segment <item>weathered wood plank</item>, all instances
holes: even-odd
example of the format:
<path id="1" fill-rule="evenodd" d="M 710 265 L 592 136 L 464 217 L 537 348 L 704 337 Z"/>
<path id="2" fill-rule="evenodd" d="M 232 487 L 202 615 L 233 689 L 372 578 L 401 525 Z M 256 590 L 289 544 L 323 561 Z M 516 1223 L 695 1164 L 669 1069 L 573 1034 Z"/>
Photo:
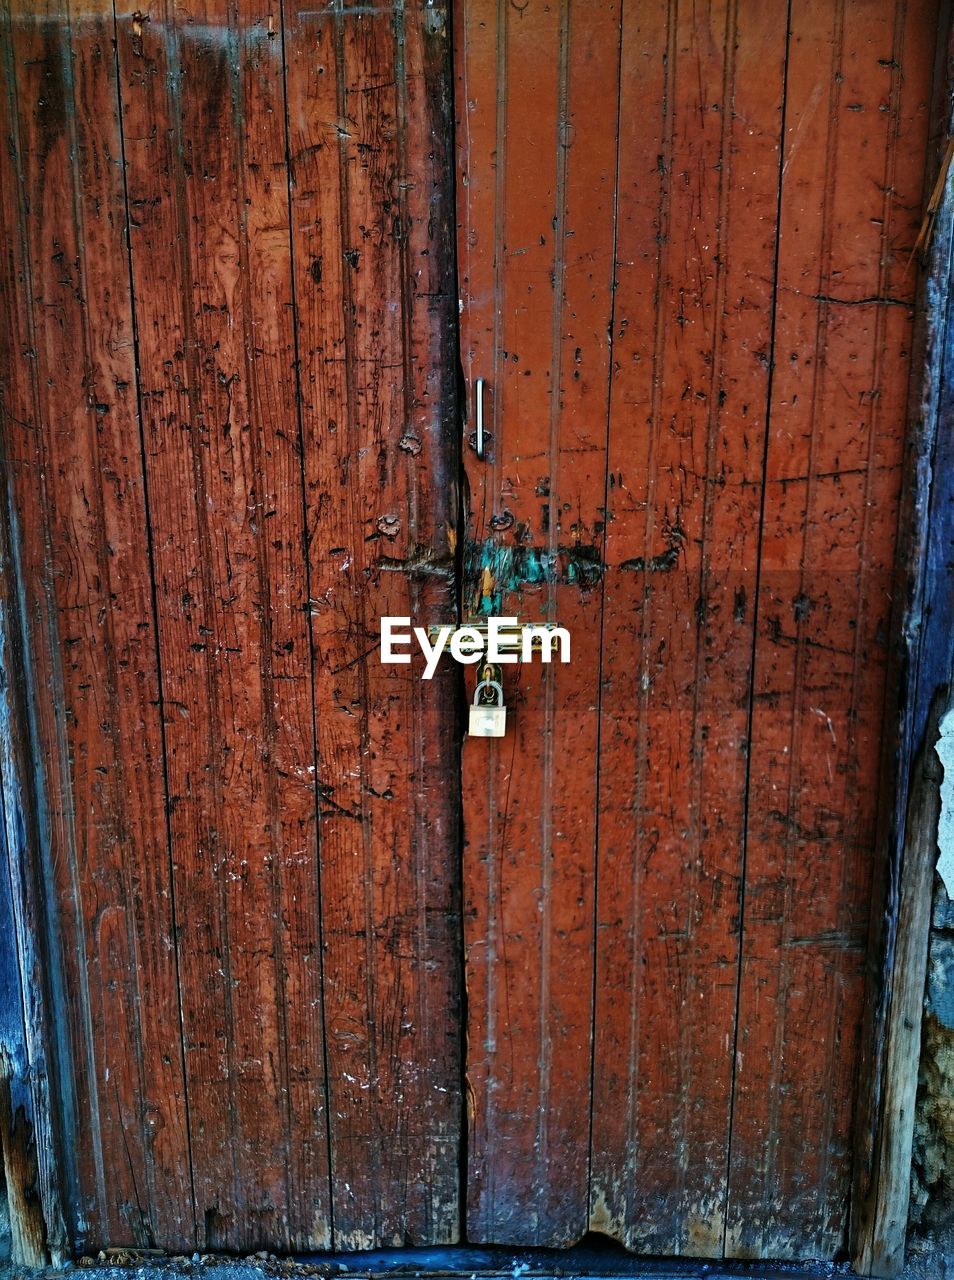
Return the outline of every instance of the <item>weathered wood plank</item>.
<path id="1" fill-rule="evenodd" d="M 593 1223 L 647 1252 L 720 1256 L 723 1246 L 743 839 L 747 774 L 748 695 L 752 658 L 754 584 L 767 406 L 786 22 L 784 8 L 714 3 L 688 11 L 665 5 L 624 15 L 624 96 L 621 108 L 620 218 L 609 473 L 600 771 L 598 949 L 592 1192 Z"/>
<path id="2" fill-rule="evenodd" d="M 458 110 L 462 359 L 470 393 L 478 376 L 488 379 L 491 440 L 487 461 L 465 450 L 469 494 L 466 521 L 464 613 L 490 613 L 559 621 L 574 637 L 571 666 L 503 668 L 509 732 L 504 742 L 468 741 L 464 747 L 465 930 L 468 995 L 468 1090 L 470 1100 L 468 1238 L 554 1246 L 572 1243 L 587 1230 L 588 1159 L 587 1140 L 592 1016 L 595 807 L 606 435 L 612 305 L 616 148 L 612 109 L 619 66 L 620 6 L 596 5 L 584 17 L 565 4 L 514 8 L 458 7 Z"/>
<path id="3" fill-rule="evenodd" d="M 125 5 L 119 15 L 119 58 L 128 172 L 131 249 L 159 619 L 172 849 L 177 899 L 188 906 L 179 922 L 184 1046 L 199 1243 L 208 1248 L 315 1248 L 330 1241 L 322 1043 L 311 662 L 302 558 L 304 527 L 300 446 L 295 400 L 293 319 L 280 29 L 267 5 L 208 4 L 187 14 L 171 3 L 147 17 Z"/>
<path id="4" fill-rule="evenodd" d="M 9 363 L 4 429 L 32 659 L 36 667 L 36 748 L 43 757 L 52 918 L 61 931 L 70 1054 L 63 1057 L 66 1117 L 89 1117 L 69 1133 L 78 1175 L 70 1227 L 74 1241 L 151 1244 L 157 1235 L 184 1246 L 193 1236 L 180 1054 L 177 1049 L 179 1022 L 169 885 L 157 668 L 137 416 L 121 161 L 110 9 L 93 6 L 71 25 L 60 7 L 15 6 L 6 13 L 11 72 L 4 152 L 8 226 L 21 243 L 8 284 L 12 310 L 26 305 L 27 314 Z"/>
<path id="5" fill-rule="evenodd" d="M 454 674 L 447 667 L 428 685 L 420 684 L 420 667 L 382 666 L 377 648 L 381 615 L 411 616 L 417 624 L 454 618 L 454 490 L 448 478 L 453 451 L 452 350 L 453 294 L 449 271 L 447 16 L 441 5 L 381 6 L 321 13 L 293 3 L 286 11 L 292 196 L 315 678 L 334 1226 L 336 1247 L 453 1242 L 459 1235 L 460 1072 L 457 877 L 452 855 L 457 837 L 457 752 L 453 735 Z"/>
<path id="6" fill-rule="evenodd" d="M 930 930 L 930 921 L 941 797 L 940 786 L 944 772 L 934 747 L 938 736 L 938 714 L 943 708 L 939 705 L 928 721 L 926 738 L 912 766 L 905 840 L 905 869 L 897 911 L 897 945 L 894 952 L 894 971 L 890 981 L 892 1018 L 885 1045 L 883 1131 L 878 1140 L 878 1178 L 870 1212 L 871 1229 L 860 1254 L 856 1254 L 856 1265 L 864 1274 L 894 1278 L 903 1266 L 908 1223 L 915 1108 Z"/>
<path id="7" fill-rule="evenodd" d="M 949 328 L 954 217 L 948 174 L 944 176 L 940 205 L 931 223 L 913 347 L 908 436 L 905 450 L 899 545 L 893 594 L 895 603 L 888 705 L 900 709 L 896 721 L 887 720 L 882 765 L 881 839 L 875 866 L 867 1012 L 856 1128 L 851 1228 L 853 1262 L 859 1273 L 891 1277 L 898 1273 L 904 1261 L 911 1183 L 911 1158 L 930 905 L 936 847 L 936 762 L 930 749 L 936 739 L 938 706 L 954 680 L 954 588 L 949 551 L 954 533 L 951 485 L 954 474 L 954 438 L 949 430 L 954 349 Z M 951 129 L 952 38 L 951 7 L 946 1 L 939 6 L 939 38 L 934 70 L 933 129 L 928 151 L 927 186 L 932 187 Z"/>
<path id="8" fill-rule="evenodd" d="M 35 1130 L 13 1087 L 17 1076 L 14 1064 L 5 1048 L 0 1053 L 0 1141 L 11 1236 L 10 1257 L 15 1266 L 41 1267 L 47 1264 L 46 1230 L 42 1202 L 35 1190 L 39 1177 Z"/>
<path id="9" fill-rule="evenodd" d="M 62 987 L 50 979 L 58 966 L 51 958 L 50 934 L 41 887 L 49 863 L 40 833 L 36 756 L 32 738 L 27 689 L 32 677 L 23 661 L 23 610 L 19 572 L 10 532 L 9 493 L 4 488 L 0 518 L 0 838 L 0 935 L 6 940 L 0 952 L 0 1059 L 4 1066 L 7 1131 L 2 1144 L 10 1224 L 12 1263 L 23 1266 L 61 1265 L 69 1251 L 62 1193 L 72 1172 L 62 1137 L 63 1117 L 53 1105 L 58 1077 L 54 1057 L 56 1017 L 62 1005 Z M 6 363 L 17 349 L 22 309 L 10 304 L 2 359 Z M 10 409 L 5 385 L 0 397 L 0 422 Z M 4 273 L 0 271 L 0 298 L 5 298 Z M 9 475 L 0 446 L 0 470 Z M 19 1144 L 10 1141 L 13 1131 L 20 1136 Z"/>
<path id="10" fill-rule="evenodd" d="M 14 1108 L 22 1104 L 33 1124 L 38 1157 L 37 1192 L 42 1200 L 48 1246 L 54 1260 L 62 1260 L 68 1247 L 64 1192 L 74 1175 L 70 1147 L 60 1147 L 54 1096 L 56 1049 L 61 1048 L 65 1024 L 58 952 L 53 949 L 40 887 L 49 874 L 51 831 L 38 764 L 36 687 L 34 669 L 24 661 L 26 652 L 46 653 L 47 627 L 41 625 L 30 635 L 31 623 L 49 616 L 48 600 L 41 594 L 28 609 L 25 577 L 35 586 L 36 562 L 20 546 L 9 438 L 16 425 L 27 429 L 33 417 L 34 385 L 26 355 L 33 349 L 31 296 L 23 286 L 28 280 L 23 207 L 14 160 L 19 151 L 14 50 L 8 9 L 2 10 L 4 92 L 0 97 L 0 134 L 5 142 L 0 155 L 0 218 L 7 232 L 2 241 L 0 292 L 6 322 L 0 330 L 0 467 L 4 480 L 0 525 L 0 783 L 2 790 L 4 890 L 0 895 L 6 947 L 3 970 L 4 997 L 2 1043 L 18 1079 L 11 1087 Z"/>
<path id="11" fill-rule="evenodd" d="M 904 271 L 917 233 L 937 9 L 931 2 L 875 8 L 849 0 L 844 3 L 795 3 L 792 13 L 772 403 L 760 574 L 736 1086 L 733 1119 L 727 1252 L 734 1256 L 831 1257 L 844 1248 L 877 802 L 878 766 L 911 332 L 913 273 Z"/>

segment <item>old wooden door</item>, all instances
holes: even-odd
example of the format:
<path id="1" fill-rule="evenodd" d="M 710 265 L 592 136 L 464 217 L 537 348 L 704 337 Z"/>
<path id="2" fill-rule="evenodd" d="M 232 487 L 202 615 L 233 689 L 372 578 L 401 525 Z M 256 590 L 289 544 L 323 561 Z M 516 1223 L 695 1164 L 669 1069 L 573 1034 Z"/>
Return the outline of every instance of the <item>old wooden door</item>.
<path id="1" fill-rule="evenodd" d="M 418 672 L 378 662 L 381 614 L 454 618 L 454 388 L 449 43 L 442 5 L 320 5 L 223 0 L 53 3 L 0 5 L 4 83 L 0 103 L 2 428 L 14 560 L 6 564 L 2 638 L 23 648 L 29 687 L 12 691 L 36 769 L 38 847 L 31 849 L 43 898 L 64 1210 L 68 1248 L 154 1244 L 170 1250 L 348 1248 L 457 1239 L 460 1112 L 458 836 L 452 672 L 423 687 Z M 9 831 L 24 826 L 14 789 L 4 789 Z"/>
<path id="2" fill-rule="evenodd" d="M 914 276 L 908 262 L 919 216 L 934 35 L 933 0 L 711 0 L 460 0 L 452 24 L 442 3 L 274 4 L 266 0 L 0 3 L 4 88 L 0 101 L 0 392 L 6 499 L 0 645 L 21 682 L 0 681 L 3 831 L 32 861 L 38 963 L 26 975 L 49 996 L 50 1067 L 67 1245 L 296 1250 L 458 1240 L 564 1245 L 595 1229 L 648 1253 L 832 1257 L 844 1242 L 898 494 Z M 507 669 L 508 737 L 460 745 L 457 672 L 381 666 L 376 648 L 381 615 L 451 621 L 460 610 L 559 621 L 573 636 L 570 666 Z M 488 450 L 479 460 L 457 419 L 455 300 L 466 385 L 487 379 Z M 451 67 L 458 83 L 458 286 L 453 281 Z M 28 815 L 7 765 L 29 756 L 36 796 Z"/>
<path id="3" fill-rule="evenodd" d="M 794 0 L 788 5 L 726 0 L 460 2 L 455 27 L 461 347 L 466 386 L 487 379 L 488 455 L 466 448 L 466 611 L 555 620 L 572 631 L 571 665 L 505 672 L 511 731 L 501 743 L 471 739 L 464 747 L 464 907 L 468 1002 L 468 1232 L 471 1239 L 564 1245 L 593 1228 L 648 1253 L 831 1258 L 845 1245 L 891 596 L 915 275 L 910 258 L 919 223 L 936 21 L 934 0 Z"/>

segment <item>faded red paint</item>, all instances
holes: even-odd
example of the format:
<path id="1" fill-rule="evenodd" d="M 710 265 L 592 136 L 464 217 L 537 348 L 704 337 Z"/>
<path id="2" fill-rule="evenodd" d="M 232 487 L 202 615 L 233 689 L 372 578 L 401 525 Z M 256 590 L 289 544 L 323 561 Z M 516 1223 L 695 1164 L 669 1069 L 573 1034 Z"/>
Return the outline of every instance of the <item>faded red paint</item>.
<path id="1" fill-rule="evenodd" d="M 375 645 L 380 612 L 453 618 L 452 487 L 446 478 L 453 364 L 448 156 L 449 108 L 444 10 L 323 12 L 250 3 L 183 7 L 171 1 L 149 7 L 85 5 L 81 14 L 16 5 L 0 19 L 10 79 L 2 100 L 3 296 L 13 320 L 3 351 L 4 439 L 22 550 L 52 851 L 68 1001 L 77 1198 L 71 1228 L 75 1244 L 293 1250 L 457 1239 L 459 1123 L 457 808 L 452 680 L 445 675 L 422 691 L 415 672 L 380 666 Z M 444 571 L 416 577 L 418 559 Z"/>
<path id="2" fill-rule="evenodd" d="M 844 1243 L 874 830 L 914 273 L 936 21 L 935 0 L 792 0 L 791 8 L 745 0 L 458 3 L 454 23 L 458 111 L 458 291 L 452 278 L 449 18 L 441 5 L 199 4 L 38 6 L 15 2 L 0 15 L 8 87 L 0 99 L 1 424 L 27 623 L 69 1055 L 62 1060 L 74 1244 L 293 1250 L 459 1240 L 565 1245 L 594 1228 L 648 1253 L 831 1258 Z M 379 616 L 453 622 L 460 605 L 562 623 L 574 636 L 571 666 L 507 668 L 508 737 L 458 744 L 457 677 L 378 663 Z M 458 292 L 464 376 L 488 379 L 489 457 L 457 444 L 454 326 Z M 467 971 L 467 1222 L 461 1221 L 461 946 Z"/>
<path id="3" fill-rule="evenodd" d="M 886 656 L 914 278 L 909 262 L 919 220 L 936 26 L 935 5 L 831 0 L 780 6 L 717 2 L 689 7 L 655 4 L 456 6 L 462 356 L 468 385 L 487 377 L 493 406 L 489 460 L 464 452 L 470 495 L 467 532 L 484 564 L 507 564 L 506 547 L 603 563 L 602 586 L 534 585 L 513 575 L 495 585 L 506 613 L 556 618 L 574 630 L 573 667 L 507 677 L 512 733 L 503 743 L 468 742 L 464 752 L 465 900 L 471 1104 L 468 1230 L 474 1239 L 562 1245 L 595 1228 L 649 1253 L 828 1258 L 844 1247 Z"/>

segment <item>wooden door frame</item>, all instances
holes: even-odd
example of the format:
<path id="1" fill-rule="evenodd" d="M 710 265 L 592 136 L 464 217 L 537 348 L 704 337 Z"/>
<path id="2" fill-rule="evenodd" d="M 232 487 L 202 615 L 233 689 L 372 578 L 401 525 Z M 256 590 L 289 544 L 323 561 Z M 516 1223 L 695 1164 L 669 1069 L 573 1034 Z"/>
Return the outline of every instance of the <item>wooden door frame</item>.
<path id="1" fill-rule="evenodd" d="M 879 845 L 868 964 L 868 984 L 857 1117 L 850 1232 L 852 1262 L 858 1274 L 892 1278 L 903 1266 L 908 1221 L 914 1124 L 937 840 L 940 767 L 935 751 L 939 720 L 954 695 L 954 568 L 949 550 L 954 543 L 954 378 L 954 121 L 954 32 L 951 0 L 941 1 L 921 256 L 898 549 L 894 585 L 895 612 L 890 672 L 886 698 L 888 732 L 883 744 Z"/>
<path id="2" fill-rule="evenodd" d="M 68 1086 L 68 1056 L 62 988 L 55 981 L 60 969 L 50 951 L 58 934 L 54 917 L 56 908 L 45 888 L 49 883 L 49 843 L 43 826 L 42 767 L 30 714 L 37 696 L 26 642 L 25 609 L 3 438 L 0 432 L 0 587 L 0 861 L 0 927 L 5 932 L 0 946 L 0 1141 L 9 1210 L 12 1262 L 24 1266 L 61 1265 L 72 1255 L 64 1196 L 71 1166 L 61 1141 L 62 1109 L 66 1102 L 60 1086 Z"/>

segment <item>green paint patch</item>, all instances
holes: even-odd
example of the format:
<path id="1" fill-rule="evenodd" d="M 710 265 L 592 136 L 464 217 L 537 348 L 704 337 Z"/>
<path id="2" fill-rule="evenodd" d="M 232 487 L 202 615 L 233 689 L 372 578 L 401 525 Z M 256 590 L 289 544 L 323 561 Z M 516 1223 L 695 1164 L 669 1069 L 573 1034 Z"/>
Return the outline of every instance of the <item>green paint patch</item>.
<path id="1" fill-rule="evenodd" d="M 505 545 L 492 538 L 479 543 L 467 543 L 464 555 L 465 580 L 468 584 L 468 597 L 471 615 L 498 616 L 503 612 L 505 598 L 526 588 L 547 584 L 576 585 L 582 590 L 591 590 L 601 581 L 605 568 L 597 548 L 585 545 L 561 546 L 553 550 L 528 546 Z"/>

